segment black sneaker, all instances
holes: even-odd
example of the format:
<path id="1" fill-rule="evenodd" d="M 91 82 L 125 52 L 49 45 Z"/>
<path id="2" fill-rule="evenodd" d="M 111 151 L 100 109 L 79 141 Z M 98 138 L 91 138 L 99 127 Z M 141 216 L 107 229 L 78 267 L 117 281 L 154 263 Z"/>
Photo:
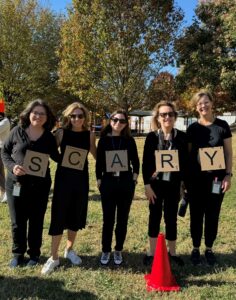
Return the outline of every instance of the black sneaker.
<path id="1" fill-rule="evenodd" d="M 211 249 L 207 249 L 206 251 L 205 249 L 205 257 L 208 264 L 212 266 L 217 262 L 216 259 L 215 255 L 214 254 Z"/>
<path id="2" fill-rule="evenodd" d="M 199 249 L 193 249 L 191 253 L 191 255 L 190 259 L 192 263 L 194 266 L 202 264 L 201 263 L 201 261 Z"/>
<path id="3" fill-rule="evenodd" d="M 180 266 L 184 266 L 184 262 L 180 256 L 173 256 L 169 253 L 168 252 L 170 260 L 170 261 L 175 263 L 176 265 Z"/>
<path id="4" fill-rule="evenodd" d="M 151 256 L 146 254 L 143 259 L 143 263 L 145 266 L 149 266 L 152 265 L 154 257 L 155 256 Z"/>

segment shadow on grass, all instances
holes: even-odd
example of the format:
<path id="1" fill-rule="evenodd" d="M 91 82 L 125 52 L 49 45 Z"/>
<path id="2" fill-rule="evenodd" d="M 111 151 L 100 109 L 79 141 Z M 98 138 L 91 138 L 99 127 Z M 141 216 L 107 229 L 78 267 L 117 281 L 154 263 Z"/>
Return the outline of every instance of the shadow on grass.
<path id="1" fill-rule="evenodd" d="M 18 279 L 16 278 L 0 276 L 0 284 L 1 288 L 0 293 L 0 299 L 31 299 L 35 298 L 40 299 L 50 300 L 54 299 L 58 300 L 62 300 L 85 299 L 92 300 L 99 299 L 95 295 L 87 291 L 83 290 L 76 292 L 72 292 L 65 290 L 64 281 L 54 280 L 50 278 L 30 277 L 26 276 Z"/>

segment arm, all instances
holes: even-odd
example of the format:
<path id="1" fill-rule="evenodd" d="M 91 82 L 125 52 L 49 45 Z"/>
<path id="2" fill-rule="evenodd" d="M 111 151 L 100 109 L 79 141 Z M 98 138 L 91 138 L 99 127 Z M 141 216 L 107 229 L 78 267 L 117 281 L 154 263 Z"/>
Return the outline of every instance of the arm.
<path id="1" fill-rule="evenodd" d="M 96 137 L 94 132 L 90 132 L 90 152 L 93 156 L 96 161 L 97 152 L 96 145 Z"/>
<path id="2" fill-rule="evenodd" d="M 7 130 L 8 130 L 9 133 L 10 129 L 10 123 L 8 119 L 6 118 L 5 118 L 1 121 L 0 122 L 0 134 L 1 134 Z"/>
<path id="3" fill-rule="evenodd" d="M 232 174 L 232 138 L 226 138 L 228 139 L 224 139 L 224 152 L 226 168 L 226 173 Z M 223 193 L 229 190 L 231 185 L 231 175 L 226 175 L 222 183 L 222 191 Z"/>
<path id="4" fill-rule="evenodd" d="M 136 143 L 134 139 L 135 138 L 131 138 L 131 155 L 130 159 L 132 164 L 133 170 L 133 180 L 136 181 L 137 181 L 139 173 L 140 164 L 138 154 Z"/>
<path id="5" fill-rule="evenodd" d="M 103 155 L 104 151 L 102 145 L 102 138 L 100 138 L 100 140 L 98 142 L 97 151 L 96 168 L 96 176 L 98 189 L 100 187 L 101 183 L 102 174 L 103 172 L 102 170 L 103 158 L 104 160 Z"/>
<path id="6" fill-rule="evenodd" d="M 61 143 L 63 137 L 63 133 L 64 133 L 63 129 L 58 129 L 54 134 L 56 141 L 57 147 L 59 147 Z"/>

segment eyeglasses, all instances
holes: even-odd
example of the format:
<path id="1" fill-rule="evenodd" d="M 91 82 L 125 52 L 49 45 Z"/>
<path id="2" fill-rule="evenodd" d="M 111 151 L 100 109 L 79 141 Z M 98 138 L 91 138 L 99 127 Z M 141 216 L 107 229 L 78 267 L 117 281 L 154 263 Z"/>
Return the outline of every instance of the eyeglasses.
<path id="1" fill-rule="evenodd" d="M 72 119 L 83 119 L 84 118 L 84 114 L 71 114 L 69 117 Z"/>
<path id="2" fill-rule="evenodd" d="M 166 112 L 164 113 L 159 113 L 159 116 L 163 117 L 161 118 L 166 118 L 168 115 L 171 119 L 171 117 L 175 117 L 176 115 L 176 113 L 174 112 Z"/>
<path id="3" fill-rule="evenodd" d="M 205 101 L 203 102 L 199 102 L 197 103 L 197 107 L 200 107 L 204 105 L 210 105 L 211 102 L 209 101 Z"/>
<path id="4" fill-rule="evenodd" d="M 126 119 L 112 118 L 111 120 L 115 123 L 119 122 L 121 124 L 126 124 L 127 123 Z"/>
<path id="5" fill-rule="evenodd" d="M 46 116 L 46 113 L 42 112 L 32 111 L 31 113 L 35 116 L 42 117 Z"/>

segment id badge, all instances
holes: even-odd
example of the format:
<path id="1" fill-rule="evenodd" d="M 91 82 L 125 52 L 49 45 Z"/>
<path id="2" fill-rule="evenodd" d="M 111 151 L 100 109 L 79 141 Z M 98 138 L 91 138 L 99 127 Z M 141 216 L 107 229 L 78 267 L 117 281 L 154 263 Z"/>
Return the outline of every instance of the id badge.
<path id="1" fill-rule="evenodd" d="M 117 171 L 113 173 L 113 176 L 118 177 L 120 176 L 120 172 L 118 171 Z"/>
<path id="2" fill-rule="evenodd" d="M 162 176 L 162 180 L 165 181 L 170 181 L 171 172 L 164 172 Z"/>
<path id="3" fill-rule="evenodd" d="M 13 190 L 12 195 L 15 196 L 19 197 L 20 195 L 21 185 L 18 183 L 17 183 L 13 185 Z"/>
<path id="4" fill-rule="evenodd" d="M 213 181 L 212 188 L 212 193 L 215 194 L 220 194 L 221 192 L 221 188 L 222 182 L 220 181 Z"/>

